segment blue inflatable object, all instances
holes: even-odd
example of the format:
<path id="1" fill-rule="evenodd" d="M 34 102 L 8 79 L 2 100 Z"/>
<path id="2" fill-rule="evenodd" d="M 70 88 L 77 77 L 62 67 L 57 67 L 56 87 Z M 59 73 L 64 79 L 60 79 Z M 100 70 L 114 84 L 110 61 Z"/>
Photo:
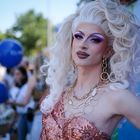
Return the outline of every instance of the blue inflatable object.
<path id="1" fill-rule="evenodd" d="M 20 63 L 22 59 L 23 55 L 23 49 L 20 43 L 21 42 L 16 41 L 18 40 L 12 39 L 4 39 L 6 40 L 2 40 L 0 43 L 0 64 L 8 68 L 10 68 L 14 67 Z"/>
<path id="2" fill-rule="evenodd" d="M 8 98 L 8 91 L 6 87 L 3 83 L 0 82 L 0 103 L 4 103 Z"/>
<path id="3" fill-rule="evenodd" d="M 118 140 L 140 140 L 140 130 L 133 125 L 132 123 L 127 120 L 122 126 L 122 127 L 118 129 Z"/>

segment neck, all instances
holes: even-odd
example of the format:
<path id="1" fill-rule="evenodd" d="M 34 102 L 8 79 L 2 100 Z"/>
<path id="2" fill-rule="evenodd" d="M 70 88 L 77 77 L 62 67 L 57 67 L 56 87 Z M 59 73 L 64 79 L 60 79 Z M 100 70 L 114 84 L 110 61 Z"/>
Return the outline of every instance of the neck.
<path id="1" fill-rule="evenodd" d="M 92 87 L 98 83 L 100 79 L 101 69 L 101 65 L 100 64 L 93 67 L 78 67 L 78 76 L 77 83 L 76 85 L 77 89 L 84 89 L 82 90 L 88 89 Z"/>

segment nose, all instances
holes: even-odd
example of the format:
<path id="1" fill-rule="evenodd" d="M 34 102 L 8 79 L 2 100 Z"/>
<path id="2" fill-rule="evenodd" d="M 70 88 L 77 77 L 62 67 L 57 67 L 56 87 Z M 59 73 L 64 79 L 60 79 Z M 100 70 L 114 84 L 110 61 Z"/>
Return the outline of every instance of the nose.
<path id="1" fill-rule="evenodd" d="M 88 48 L 87 40 L 85 40 L 81 42 L 80 47 L 82 50 L 87 50 Z"/>

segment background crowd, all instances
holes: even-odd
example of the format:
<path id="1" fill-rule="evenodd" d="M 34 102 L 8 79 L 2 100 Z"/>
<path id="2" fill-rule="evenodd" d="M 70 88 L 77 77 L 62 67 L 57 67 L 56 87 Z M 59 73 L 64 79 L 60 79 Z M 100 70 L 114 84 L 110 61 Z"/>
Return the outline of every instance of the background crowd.
<path id="1" fill-rule="evenodd" d="M 1 80 L 6 86 L 8 90 L 8 94 L 9 98 L 5 102 L 0 104 L 0 136 L 6 139 L 15 140 L 17 139 L 22 140 L 28 139 L 31 140 L 38 140 L 40 135 L 41 129 L 42 114 L 41 113 L 39 109 L 39 106 L 41 98 L 46 92 L 47 88 L 45 82 L 45 78 L 41 75 L 40 68 L 43 63 L 44 60 L 48 61 L 44 58 L 44 57 L 43 53 L 38 53 L 37 57 L 32 60 L 32 61 L 27 58 L 28 57 L 23 57 L 23 58 L 19 65 L 13 68 L 7 68 Z"/>

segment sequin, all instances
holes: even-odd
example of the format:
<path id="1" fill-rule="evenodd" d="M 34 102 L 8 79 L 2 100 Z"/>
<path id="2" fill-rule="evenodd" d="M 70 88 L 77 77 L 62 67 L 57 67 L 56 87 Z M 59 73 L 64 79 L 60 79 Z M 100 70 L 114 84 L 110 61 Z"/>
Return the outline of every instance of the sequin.
<path id="1" fill-rule="evenodd" d="M 105 133 L 98 130 L 94 124 L 83 117 L 81 116 L 77 116 L 70 118 L 69 119 L 65 118 L 64 109 L 63 98 L 61 98 L 61 100 L 54 106 L 54 110 L 50 113 L 47 115 L 43 115 L 42 123 L 43 123 L 41 136 L 40 139 L 41 140 L 111 140 L 110 136 Z"/>

